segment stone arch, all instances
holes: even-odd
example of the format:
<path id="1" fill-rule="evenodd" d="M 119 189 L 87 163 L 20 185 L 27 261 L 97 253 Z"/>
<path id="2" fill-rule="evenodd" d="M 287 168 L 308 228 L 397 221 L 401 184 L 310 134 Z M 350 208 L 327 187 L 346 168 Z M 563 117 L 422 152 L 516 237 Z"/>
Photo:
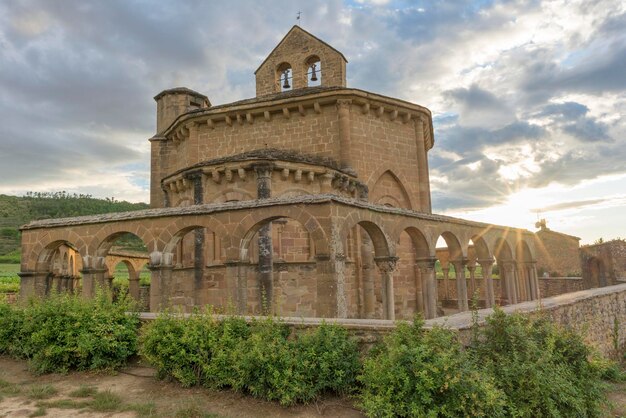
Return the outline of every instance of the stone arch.
<path id="1" fill-rule="evenodd" d="M 522 239 L 517 242 L 515 257 L 517 262 L 532 262 L 533 258 L 532 253 L 528 244 L 525 240 Z"/>
<path id="2" fill-rule="evenodd" d="M 275 81 L 277 88 L 277 92 L 289 91 L 293 88 L 294 78 L 294 74 L 292 66 L 290 63 L 284 61 L 276 67 L 275 74 Z M 283 87 L 286 85 L 285 80 L 286 75 L 289 87 Z"/>
<path id="3" fill-rule="evenodd" d="M 88 254 L 102 257 L 106 256 L 114 243 L 119 237 L 125 234 L 132 234 L 139 238 L 143 243 L 149 252 L 154 251 L 156 243 L 152 230 L 147 227 L 145 222 L 137 221 L 139 222 L 121 223 L 114 223 L 103 226 L 95 234 L 88 247 Z"/>
<path id="4" fill-rule="evenodd" d="M 301 207 L 290 206 L 286 207 L 279 206 L 265 207 L 262 211 L 243 214 L 241 219 L 232 230 L 228 231 L 223 241 L 223 246 L 226 250 L 226 260 L 246 260 L 247 256 L 246 251 L 252 238 L 265 223 L 281 218 L 290 218 L 297 221 L 303 225 L 313 240 L 317 255 L 326 255 L 330 254 L 328 239 L 326 233 L 317 219 L 305 209 Z"/>
<path id="5" fill-rule="evenodd" d="M 371 189 L 370 195 L 370 200 L 374 203 L 390 206 L 408 209 L 412 209 L 411 200 L 403 184 L 395 173 L 391 170 L 385 170 L 378 178 Z"/>
<path id="6" fill-rule="evenodd" d="M 391 239 L 383 226 L 384 222 L 382 218 L 370 211 L 365 212 L 361 211 L 354 211 L 347 216 L 343 223 L 340 235 L 340 242 L 343 247 L 351 230 L 358 225 L 364 228 L 372 240 L 376 257 L 386 257 L 395 256 L 395 248 L 394 241 Z M 345 248 L 341 249 L 345 252 Z"/>
<path id="7" fill-rule="evenodd" d="M 178 218 L 174 220 L 165 227 L 160 234 L 157 240 L 156 250 L 160 250 L 165 253 L 172 253 L 182 238 L 192 230 L 205 228 L 219 235 L 222 241 L 229 235 L 229 232 L 223 224 L 212 216 L 204 216 Z"/>
<path id="8" fill-rule="evenodd" d="M 312 194 L 311 191 L 300 187 L 292 187 L 287 189 L 276 195 L 276 197 L 286 197 L 297 196 L 308 195 Z"/>
<path id="9" fill-rule="evenodd" d="M 607 285 L 606 271 L 606 267 L 603 262 L 601 258 L 593 256 L 587 260 L 584 266 L 588 273 L 585 278 L 585 288 L 592 288 L 603 287 Z"/>
<path id="10" fill-rule="evenodd" d="M 409 209 L 415 208 L 419 207 L 415 199 L 416 194 L 414 190 L 410 181 L 406 177 L 403 173 L 396 172 L 389 168 L 388 163 L 383 163 L 378 166 L 369 177 L 366 183 L 369 190 L 373 190 L 377 181 L 388 171 L 395 177 L 400 185 L 403 189 L 406 194 L 408 201 L 410 205 Z M 369 194 L 370 198 L 373 194 L 370 192 Z"/>
<path id="11" fill-rule="evenodd" d="M 439 233 L 436 238 L 438 240 L 440 236 L 445 242 L 447 246 L 448 250 L 448 260 L 456 260 L 463 259 L 466 255 L 464 248 L 461 244 L 462 240 L 458 238 L 456 234 L 448 230 L 443 230 L 445 231 Z M 432 250 L 436 249 L 436 242 L 431 247 Z M 431 255 L 436 256 L 436 252 Z"/>
<path id="12" fill-rule="evenodd" d="M 494 255 L 498 261 L 502 260 L 503 261 L 509 261 L 513 260 L 513 253 L 510 245 L 506 239 L 501 237 L 497 237 L 495 241 L 494 252 L 493 250 Z"/>
<path id="13" fill-rule="evenodd" d="M 323 70 L 321 58 L 317 55 L 313 54 L 306 58 L 303 62 L 303 72 L 307 87 L 319 86 L 322 85 L 323 80 L 322 79 L 323 76 L 322 71 Z M 318 80 L 310 80 L 314 76 L 312 65 L 315 65 L 315 75 Z"/>
<path id="14" fill-rule="evenodd" d="M 492 258 L 492 255 L 488 244 L 486 240 L 482 235 L 478 234 L 473 234 L 470 239 L 474 245 L 474 249 L 475 255 L 476 260 L 484 260 Z"/>
<path id="15" fill-rule="evenodd" d="M 51 245 L 55 245 L 55 243 L 65 241 L 63 242 L 71 243 L 74 249 L 83 256 L 87 253 L 88 246 L 82 236 L 71 230 L 63 229 L 46 231 L 37 236 L 37 242 L 28 252 L 26 256 L 26 260 L 23 260 L 22 264 L 25 265 L 25 270 L 36 271 L 39 259 L 39 255 Z"/>

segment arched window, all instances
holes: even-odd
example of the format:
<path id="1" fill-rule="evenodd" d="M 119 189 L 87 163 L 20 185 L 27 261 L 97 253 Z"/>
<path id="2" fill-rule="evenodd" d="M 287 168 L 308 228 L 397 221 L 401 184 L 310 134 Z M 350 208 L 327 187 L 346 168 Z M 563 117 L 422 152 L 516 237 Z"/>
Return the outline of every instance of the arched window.
<path id="1" fill-rule="evenodd" d="M 322 82 L 322 70 L 320 58 L 316 55 L 312 55 L 305 61 L 305 65 L 306 71 L 305 71 L 307 83 L 307 87 L 321 86 Z"/>
<path id="2" fill-rule="evenodd" d="M 277 67 L 276 76 L 277 87 L 278 87 L 277 91 L 282 92 L 292 90 L 293 86 L 293 73 L 291 65 L 288 63 L 284 62 Z"/>

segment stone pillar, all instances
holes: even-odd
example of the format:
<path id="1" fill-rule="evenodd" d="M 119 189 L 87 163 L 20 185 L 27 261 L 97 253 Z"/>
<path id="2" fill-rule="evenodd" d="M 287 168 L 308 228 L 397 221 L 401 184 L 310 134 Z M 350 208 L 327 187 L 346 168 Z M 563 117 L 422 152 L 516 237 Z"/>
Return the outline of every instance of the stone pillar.
<path id="1" fill-rule="evenodd" d="M 20 278 L 20 301 L 25 302 L 30 298 L 35 297 L 44 297 L 46 294 L 48 272 L 40 272 L 22 271 L 17 274 Z"/>
<path id="2" fill-rule="evenodd" d="M 484 285 L 485 287 L 485 299 L 486 307 L 490 308 L 495 306 L 495 295 L 492 274 L 492 269 L 494 261 L 493 259 L 484 259 L 482 260 L 478 260 L 478 263 L 481 265 Z"/>
<path id="3" fill-rule="evenodd" d="M 467 284 L 465 276 L 465 267 L 467 263 L 467 259 L 461 259 L 452 261 L 455 269 L 456 277 L 457 294 L 458 308 L 459 312 L 469 311 L 467 288 Z"/>
<path id="4" fill-rule="evenodd" d="M 435 273 L 435 268 L 436 258 L 426 258 L 417 260 L 417 265 L 419 269 L 422 280 L 422 284 L 424 291 L 424 298 L 423 302 L 424 308 L 424 315 L 425 319 L 435 318 L 437 315 L 437 298 L 438 300 L 437 283 Z"/>
<path id="5" fill-rule="evenodd" d="M 140 272 L 135 270 L 135 274 L 131 278 L 129 275 L 129 294 L 135 301 L 139 302 L 140 300 Z"/>
<path id="6" fill-rule="evenodd" d="M 540 297 L 539 282 L 537 273 L 536 268 L 536 262 L 527 262 L 526 265 L 526 269 L 529 280 L 531 291 L 531 300 L 538 300 Z"/>
<path id="7" fill-rule="evenodd" d="M 316 259 L 317 291 L 317 316 L 324 318 L 348 318 L 348 310 L 345 283 L 345 257 L 338 255 L 333 256 L 317 254 Z"/>
<path id="8" fill-rule="evenodd" d="M 381 274 L 382 282 L 383 315 L 383 319 L 391 320 L 395 320 L 395 310 L 394 287 L 393 273 L 396 268 L 398 257 L 376 257 L 375 262 Z"/>
<path id="9" fill-rule="evenodd" d="M 468 294 L 468 296 L 472 299 L 473 299 L 477 289 L 475 275 L 476 266 L 477 265 L 473 264 L 472 265 L 468 265 L 467 268 L 470 274 L 470 288 Z M 480 293 L 476 296 L 480 299 Z"/>
<path id="10" fill-rule="evenodd" d="M 350 109 L 352 102 L 351 100 L 337 100 L 337 104 L 339 128 L 340 156 L 340 164 L 342 168 L 353 168 L 351 162 L 351 130 Z"/>
<path id="11" fill-rule="evenodd" d="M 366 233 L 360 233 L 361 241 L 361 245 L 360 249 L 361 253 L 362 269 L 363 295 L 364 308 L 365 318 L 373 318 L 375 313 L 375 302 L 374 269 L 373 245 L 370 236 Z"/>
<path id="12" fill-rule="evenodd" d="M 528 294 L 528 281 L 526 275 L 526 271 L 525 264 L 521 262 L 516 262 L 516 270 L 518 281 L 517 279 L 518 287 L 518 302 L 530 300 Z"/>
<path id="13" fill-rule="evenodd" d="M 163 253 L 155 251 L 150 254 L 150 262 L 148 268 L 151 272 L 150 301 L 150 312 L 156 312 L 169 307 L 172 285 L 173 253 Z"/>
<path id="14" fill-rule="evenodd" d="M 450 299 L 449 295 L 449 291 L 448 287 L 449 283 L 449 267 L 443 268 L 442 266 L 443 277 L 444 281 L 445 299 L 448 300 Z"/>
<path id="15" fill-rule="evenodd" d="M 515 263 L 512 261 L 504 261 L 501 263 L 504 271 L 504 279 L 506 282 L 506 287 L 507 297 L 509 304 L 514 304 L 518 303 L 518 300 L 515 282 Z"/>
<path id="16" fill-rule="evenodd" d="M 236 260 L 228 260 L 224 262 L 226 268 L 226 272 L 225 276 L 229 297 L 233 302 L 235 304 L 238 315 L 246 315 L 248 312 L 248 293 L 247 278 L 245 268 L 249 263 Z"/>
<path id="17" fill-rule="evenodd" d="M 422 276 L 421 271 L 417 262 L 416 262 L 414 266 L 414 271 L 416 294 L 415 293 L 416 301 L 416 312 L 425 312 L 426 308 L 424 302 L 425 298 L 424 293 L 425 295 L 424 279 Z"/>
<path id="18" fill-rule="evenodd" d="M 259 287 L 262 313 L 266 315 L 272 312 L 273 306 L 273 255 L 271 222 L 269 222 L 259 228 L 258 253 Z M 271 197 L 271 187 L 272 189 L 271 176 L 273 168 L 270 164 L 261 164 L 254 167 L 257 177 L 257 199 L 266 199 Z"/>
<path id="19" fill-rule="evenodd" d="M 424 135 L 425 123 L 423 119 L 418 117 L 415 121 L 415 127 L 418 170 L 418 185 L 420 205 L 419 211 L 430 213 L 432 213 L 430 195 L 430 188 L 428 164 L 426 145 L 426 143 Z"/>

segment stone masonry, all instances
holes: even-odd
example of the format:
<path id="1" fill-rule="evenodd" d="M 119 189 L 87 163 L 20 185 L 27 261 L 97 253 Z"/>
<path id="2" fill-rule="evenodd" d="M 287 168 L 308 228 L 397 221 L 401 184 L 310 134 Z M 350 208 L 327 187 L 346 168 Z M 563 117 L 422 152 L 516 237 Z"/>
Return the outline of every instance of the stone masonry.
<path id="1" fill-rule="evenodd" d="M 55 264 L 63 248 L 71 248 L 80 260 L 80 279 L 74 289 L 91 298 L 97 286 L 108 286 L 112 272 L 111 251 L 117 239 L 129 233 L 139 237 L 147 248 L 151 279 L 149 308 L 152 312 L 171 307 L 185 311 L 207 305 L 226 312 L 324 318 L 409 319 L 419 312 L 429 319 L 442 315 L 441 280 L 436 277 L 437 259 L 455 276 L 447 284 L 454 287 L 454 304 L 445 308 L 457 312 L 468 311 L 472 293 L 478 293 L 482 307 L 538 300 L 541 286 L 537 273 L 537 244 L 534 234 L 526 230 L 432 214 L 427 152 L 434 146 L 432 115 L 426 107 L 346 86 L 346 59 L 339 51 L 295 25 L 256 70 L 257 97 L 214 106 L 206 96 L 181 86 L 157 94 L 156 134 L 151 138 L 151 209 L 134 212 L 32 222 L 22 228 L 21 298 L 46 294 L 55 275 Z M 440 238 L 447 243 L 445 253 L 436 248 Z"/>

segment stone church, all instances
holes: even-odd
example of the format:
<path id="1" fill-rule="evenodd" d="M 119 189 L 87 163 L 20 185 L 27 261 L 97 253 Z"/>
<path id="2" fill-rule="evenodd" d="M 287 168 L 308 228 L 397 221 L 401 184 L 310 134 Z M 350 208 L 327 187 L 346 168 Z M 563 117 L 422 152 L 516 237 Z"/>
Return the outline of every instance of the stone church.
<path id="1" fill-rule="evenodd" d="M 31 222 L 22 228 L 21 296 L 43 295 L 51 291 L 78 288 L 86 298 L 92 296 L 97 286 L 107 286 L 111 275 L 111 247 L 122 234 L 135 234 L 148 248 L 151 277 L 149 304 L 151 312 L 172 306 L 187 311 L 196 306 L 210 305 L 220 310 L 242 314 L 275 314 L 294 317 L 408 319 L 421 312 L 426 319 L 467 309 L 474 294 L 483 307 L 539 299 L 539 282 L 536 271 L 534 234 L 526 230 L 432 214 L 427 152 L 435 145 L 431 111 L 421 105 L 346 86 L 347 59 L 340 51 L 295 25 L 256 70 L 256 97 L 214 106 L 206 95 L 182 87 L 165 90 L 155 97 L 157 108 L 156 134 L 151 138 L 151 210 Z M 59 270 L 59 254 L 71 252 L 80 280 L 67 268 Z M 138 277 L 131 275 L 130 294 L 138 296 Z M 435 248 L 441 238 L 447 243 L 445 250 Z"/>

